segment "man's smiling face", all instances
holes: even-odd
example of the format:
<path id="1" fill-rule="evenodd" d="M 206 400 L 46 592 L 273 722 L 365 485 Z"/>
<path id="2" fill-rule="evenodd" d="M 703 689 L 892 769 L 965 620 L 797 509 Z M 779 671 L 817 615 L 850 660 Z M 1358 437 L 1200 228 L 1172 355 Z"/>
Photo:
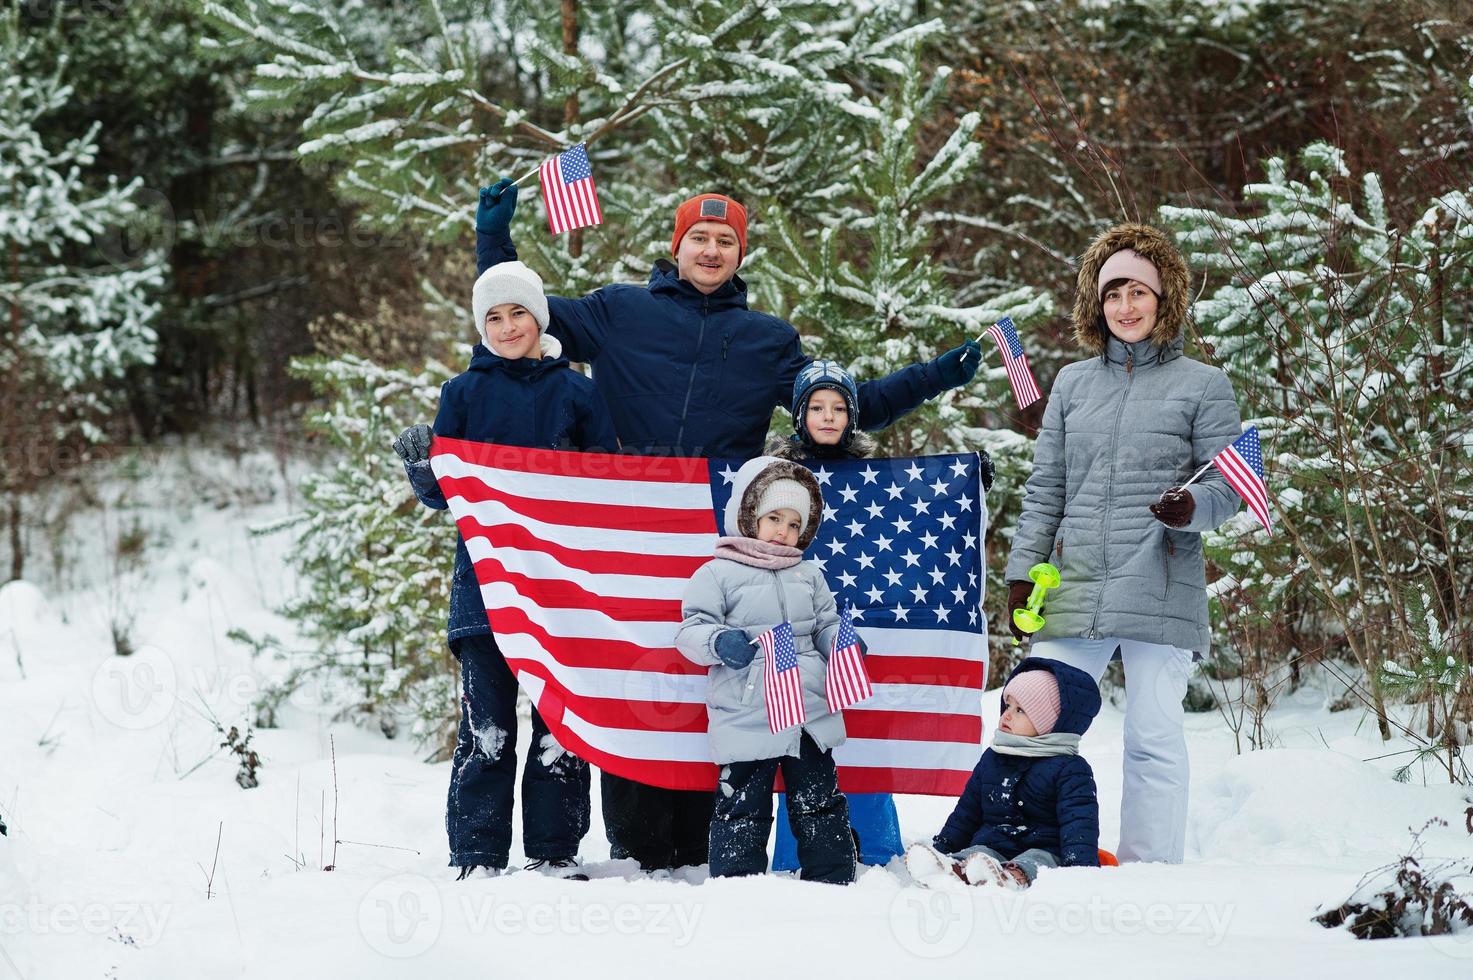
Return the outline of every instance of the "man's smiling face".
<path id="1" fill-rule="evenodd" d="M 741 259 L 740 243 L 734 230 L 725 223 L 706 220 L 698 222 L 690 227 L 681 241 L 675 257 L 680 278 L 688 281 L 702 293 L 710 294 L 734 276 Z"/>

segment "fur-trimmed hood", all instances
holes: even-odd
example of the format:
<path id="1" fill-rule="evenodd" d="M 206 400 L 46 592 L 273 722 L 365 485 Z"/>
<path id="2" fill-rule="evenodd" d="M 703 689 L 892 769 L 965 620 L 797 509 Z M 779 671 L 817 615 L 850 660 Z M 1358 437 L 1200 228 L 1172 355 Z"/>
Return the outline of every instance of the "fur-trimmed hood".
<path id="1" fill-rule="evenodd" d="M 811 471 L 794 462 L 769 456 L 763 456 L 747 461 L 734 476 L 732 494 L 725 509 L 723 525 L 726 535 L 756 537 L 757 521 L 761 515 L 754 512 L 765 490 L 774 482 L 781 479 L 795 480 L 807 489 L 810 499 L 810 507 L 805 526 L 796 546 L 801 551 L 807 549 L 816 536 L 823 514 L 823 501 L 818 483 Z"/>
<path id="2" fill-rule="evenodd" d="M 791 436 L 773 435 L 769 437 L 765 449 L 766 455 L 804 464 L 811 461 L 873 458 L 878 449 L 875 439 L 862 431 L 855 431 L 848 447 L 809 445 L 796 434 Z"/>
<path id="3" fill-rule="evenodd" d="M 1073 324 L 1077 343 L 1093 356 L 1104 353 L 1107 339 L 1098 287 L 1099 272 L 1108 258 L 1122 249 L 1132 249 L 1155 265 L 1160 275 L 1164 294 L 1160 299 L 1155 327 L 1149 339 L 1159 347 L 1165 347 L 1183 335 L 1188 313 L 1190 289 L 1190 274 L 1180 253 L 1167 234 L 1151 225 L 1128 223 L 1115 226 L 1098 236 L 1083 254 L 1080 262 L 1073 309 Z"/>

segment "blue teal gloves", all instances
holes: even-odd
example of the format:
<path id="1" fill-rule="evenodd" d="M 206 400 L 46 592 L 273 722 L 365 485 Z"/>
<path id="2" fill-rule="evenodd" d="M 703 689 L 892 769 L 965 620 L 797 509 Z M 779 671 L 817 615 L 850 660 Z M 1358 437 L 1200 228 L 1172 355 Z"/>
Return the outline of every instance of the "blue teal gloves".
<path id="1" fill-rule="evenodd" d="M 729 629 L 717 635 L 714 642 L 716 655 L 727 667 L 738 670 L 747 667 L 754 658 L 756 649 L 741 630 Z"/>
<path id="2" fill-rule="evenodd" d="M 969 382 L 975 376 L 981 360 L 981 349 L 975 340 L 968 340 L 964 344 L 941 355 L 934 362 L 941 381 L 946 388 L 954 388 Z"/>
<path id="3" fill-rule="evenodd" d="M 508 231 L 515 209 L 518 192 L 518 188 L 510 178 L 502 178 L 491 186 L 480 188 L 480 199 L 476 216 L 476 228 L 478 232 L 490 234 L 504 233 Z"/>

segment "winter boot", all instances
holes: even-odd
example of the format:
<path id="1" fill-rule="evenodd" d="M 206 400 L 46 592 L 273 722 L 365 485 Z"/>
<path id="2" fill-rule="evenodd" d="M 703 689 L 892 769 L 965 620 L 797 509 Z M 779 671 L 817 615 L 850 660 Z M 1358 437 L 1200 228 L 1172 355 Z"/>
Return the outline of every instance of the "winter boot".
<path id="1" fill-rule="evenodd" d="M 559 857 L 533 860 L 525 866 L 525 870 L 534 871 L 547 876 L 565 880 L 588 881 L 588 876 L 581 872 L 579 863 L 576 857 Z"/>
<path id="2" fill-rule="evenodd" d="M 480 871 L 482 877 L 496 877 L 504 873 L 505 869 L 491 866 L 481 865 L 468 865 L 460 867 L 460 872 L 456 880 L 462 881 L 476 875 L 476 871 Z"/>
<path id="3" fill-rule="evenodd" d="M 905 865 L 915 884 L 925 887 L 935 887 L 957 879 L 963 879 L 961 870 L 953 859 L 926 844 L 917 842 L 908 848 L 904 858 Z"/>

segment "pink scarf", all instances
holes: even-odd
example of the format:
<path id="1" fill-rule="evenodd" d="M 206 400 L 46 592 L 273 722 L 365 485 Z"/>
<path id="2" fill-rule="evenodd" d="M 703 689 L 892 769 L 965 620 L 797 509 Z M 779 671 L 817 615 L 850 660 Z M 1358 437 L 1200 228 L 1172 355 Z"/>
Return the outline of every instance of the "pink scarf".
<path id="1" fill-rule="evenodd" d="M 729 559 L 753 567 L 776 570 L 794 566 L 802 560 L 802 552 L 796 548 L 771 542 L 764 542 L 744 536 L 720 536 L 715 549 L 715 557 Z"/>

